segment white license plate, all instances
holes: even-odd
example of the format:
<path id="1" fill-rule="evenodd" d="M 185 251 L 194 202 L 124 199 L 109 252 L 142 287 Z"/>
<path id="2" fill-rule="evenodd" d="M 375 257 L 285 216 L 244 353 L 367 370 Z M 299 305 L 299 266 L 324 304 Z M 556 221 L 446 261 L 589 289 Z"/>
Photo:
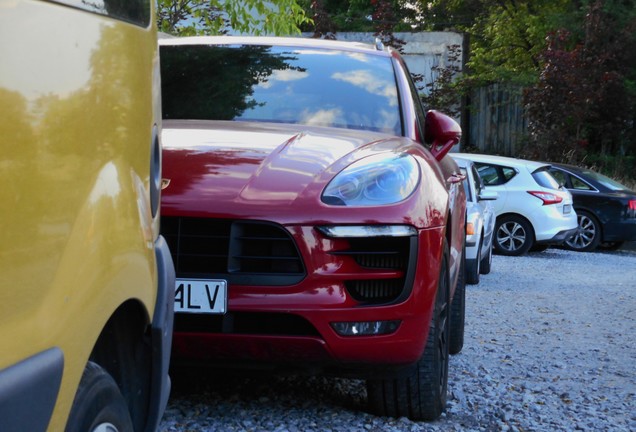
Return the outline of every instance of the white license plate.
<path id="1" fill-rule="evenodd" d="M 227 310 L 227 280 L 187 279 L 177 279 L 176 282 L 174 312 L 208 314 L 224 314 Z"/>

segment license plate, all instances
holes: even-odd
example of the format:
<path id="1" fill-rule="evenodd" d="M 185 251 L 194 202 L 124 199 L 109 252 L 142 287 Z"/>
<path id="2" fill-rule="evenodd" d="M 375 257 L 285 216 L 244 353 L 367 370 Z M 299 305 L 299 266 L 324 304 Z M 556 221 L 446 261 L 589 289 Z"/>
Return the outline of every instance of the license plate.
<path id="1" fill-rule="evenodd" d="M 184 279 L 176 279 L 175 301 L 174 308 L 175 312 L 207 314 L 225 314 L 227 310 L 227 280 Z"/>
<path id="2" fill-rule="evenodd" d="M 563 206 L 563 214 L 570 214 L 572 210 L 572 206 L 567 204 Z"/>

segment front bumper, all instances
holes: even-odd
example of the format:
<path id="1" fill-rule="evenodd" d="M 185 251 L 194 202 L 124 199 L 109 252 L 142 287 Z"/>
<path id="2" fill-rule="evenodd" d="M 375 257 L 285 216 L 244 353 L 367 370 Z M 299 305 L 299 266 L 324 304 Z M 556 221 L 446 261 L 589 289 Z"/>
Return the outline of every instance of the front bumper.
<path id="1" fill-rule="evenodd" d="M 240 364 L 302 364 L 308 367 L 350 369 L 362 364 L 367 368 L 409 365 L 421 358 L 427 337 L 439 275 L 444 233 L 441 228 L 419 230 L 411 243 L 408 268 L 403 268 L 387 259 L 363 254 L 355 240 L 329 238 L 312 226 L 287 226 L 287 230 L 292 236 L 304 263 L 306 275 L 299 283 L 281 286 L 230 283 L 228 290 L 228 311 L 227 315 L 176 314 L 173 344 L 173 359 L 177 362 Z M 334 330 L 332 323 L 388 321 L 401 321 L 394 333 L 372 336 L 342 336 Z M 404 288 L 391 297 L 374 297 L 375 285 L 382 293 L 386 282 L 398 277 L 404 278 Z M 374 239 L 371 243 L 386 242 L 388 239 Z M 210 278 L 220 278 L 218 274 L 209 274 Z M 243 277 L 238 281 L 255 280 Z"/>

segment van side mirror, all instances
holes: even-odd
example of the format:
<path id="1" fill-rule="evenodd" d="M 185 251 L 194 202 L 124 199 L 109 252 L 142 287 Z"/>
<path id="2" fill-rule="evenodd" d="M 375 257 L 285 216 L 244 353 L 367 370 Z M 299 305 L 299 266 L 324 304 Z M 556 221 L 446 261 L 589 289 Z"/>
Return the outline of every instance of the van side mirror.
<path id="1" fill-rule="evenodd" d="M 438 162 L 450 151 L 452 147 L 458 143 L 461 137 L 461 128 L 457 122 L 448 116 L 435 110 L 429 110 L 426 115 L 425 122 L 425 134 L 424 141 L 431 146 L 431 152 Z"/>

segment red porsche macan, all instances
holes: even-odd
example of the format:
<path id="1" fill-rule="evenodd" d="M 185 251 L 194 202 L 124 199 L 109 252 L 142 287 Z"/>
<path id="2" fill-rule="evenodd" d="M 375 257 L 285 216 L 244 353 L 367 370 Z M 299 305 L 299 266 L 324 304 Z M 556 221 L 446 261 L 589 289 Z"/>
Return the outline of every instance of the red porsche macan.
<path id="1" fill-rule="evenodd" d="M 161 231 L 170 246 L 177 274 L 173 363 L 283 367 L 366 379 L 371 413 L 432 420 L 445 409 L 449 354 L 462 350 L 464 326 L 464 283 L 465 199 L 461 171 L 447 153 L 462 133 L 456 122 L 435 111 L 424 112 L 405 63 L 396 51 L 376 45 L 297 38 L 197 37 L 160 40 L 163 111 L 163 183 Z"/>

